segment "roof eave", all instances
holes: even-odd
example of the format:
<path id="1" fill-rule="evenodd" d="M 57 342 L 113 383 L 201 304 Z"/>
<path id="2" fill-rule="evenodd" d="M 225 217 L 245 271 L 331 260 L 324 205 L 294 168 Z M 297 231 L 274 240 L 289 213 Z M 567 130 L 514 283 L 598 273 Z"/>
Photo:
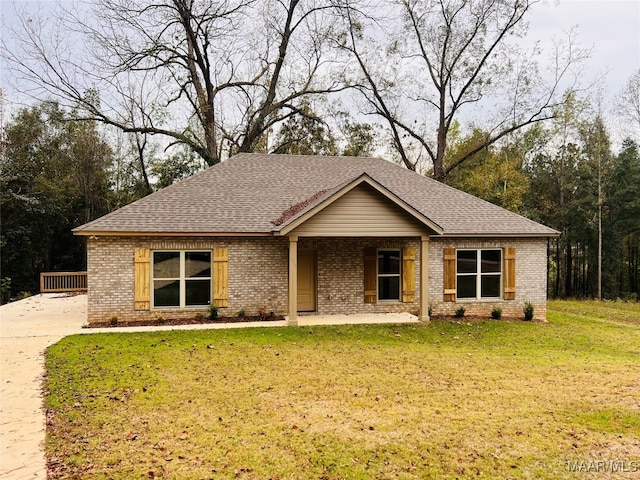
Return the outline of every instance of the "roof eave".
<path id="1" fill-rule="evenodd" d="M 73 229 L 74 235 L 91 237 L 108 236 L 112 237 L 119 236 L 124 236 L 128 237 L 135 236 L 170 237 L 255 237 L 269 237 L 273 236 L 273 232 L 232 232 L 234 231 L 224 232 L 196 231 L 181 232 L 171 231 L 125 231 L 97 230 L 83 230 Z"/>
<path id="2" fill-rule="evenodd" d="M 560 236 L 560 232 L 555 231 L 553 232 L 545 232 L 535 233 L 531 232 L 523 233 L 492 233 L 488 232 L 478 233 L 444 233 L 438 238 L 551 238 Z"/>

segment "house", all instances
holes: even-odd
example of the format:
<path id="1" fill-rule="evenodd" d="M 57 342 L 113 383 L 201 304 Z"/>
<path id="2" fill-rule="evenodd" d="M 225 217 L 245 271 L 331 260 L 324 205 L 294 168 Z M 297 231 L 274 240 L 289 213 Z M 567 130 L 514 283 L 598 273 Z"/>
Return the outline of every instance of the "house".
<path id="1" fill-rule="evenodd" d="M 166 318 L 192 317 L 208 311 L 210 304 L 217 306 L 221 315 L 234 315 L 243 309 L 250 316 L 262 311 L 287 316 L 289 323 L 295 326 L 299 313 L 338 314 L 409 312 L 426 321 L 430 315 L 452 315 L 462 305 L 470 315 L 488 315 L 495 306 L 502 308 L 504 316 L 521 317 L 525 301 L 533 303 L 536 320 L 546 317 L 547 240 L 558 232 L 465 193 L 379 158 L 241 154 L 73 230 L 75 234 L 87 236 L 88 284 L 88 323 L 107 321 L 114 317 L 127 321 L 148 320 L 160 315 Z"/>

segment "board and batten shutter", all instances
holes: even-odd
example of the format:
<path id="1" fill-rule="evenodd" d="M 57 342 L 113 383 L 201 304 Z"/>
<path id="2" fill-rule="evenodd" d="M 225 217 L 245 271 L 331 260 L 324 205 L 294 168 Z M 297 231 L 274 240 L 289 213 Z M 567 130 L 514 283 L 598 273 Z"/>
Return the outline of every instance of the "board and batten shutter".
<path id="1" fill-rule="evenodd" d="M 452 247 L 447 247 L 443 249 L 443 266 L 444 288 L 444 293 L 443 300 L 446 302 L 454 302 L 456 299 L 456 250 Z"/>
<path id="2" fill-rule="evenodd" d="M 516 255 L 514 247 L 504 247 L 503 284 L 504 291 L 503 296 L 504 300 L 514 300 L 516 293 L 516 282 L 515 278 L 516 272 L 515 265 Z"/>
<path id="3" fill-rule="evenodd" d="M 364 250 L 364 303 L 373 304 L 377 302 L 377 251 L 375 247 L 366 247 Z"/>
<path id="4" fill-rule="evenodd" d="M 402 302 L 406 303 L 415 302 L 415 268 L 416 252 L 414 247 L 403 247 L 402 252 Z"/>
<path id="5" fill-rule="evenodd" d="M 223 247 L 213 249 L 213 295 L 212 304 L 217 307 L 228 307 L 228 248 Z"/>
<path id="6" fill-rule="evenodd" d="M 136 248 L 134 252 L 134 310 L 139 311 L 150 310 L 150 266 L 151 262 L 150 253 L 150 249 L 146 248 Z"/>

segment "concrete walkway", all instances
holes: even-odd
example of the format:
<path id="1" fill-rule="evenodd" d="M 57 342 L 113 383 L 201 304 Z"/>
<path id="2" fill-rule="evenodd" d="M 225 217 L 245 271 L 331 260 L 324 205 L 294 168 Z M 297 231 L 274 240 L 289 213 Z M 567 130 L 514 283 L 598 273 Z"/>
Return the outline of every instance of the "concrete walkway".
<path id="1" fill-rule="evenodd" d="M 184 330 L 259 327 L 286 327 L 285 321 L 152 327 L 137 327 L 94 329 L 81 328 L 86 322 L 86 295 L 68 296 L 61 294 L 47 294 L 30 297 L 24 300 L 0 306 L 0 480 L 46 479 L 46 468 L 43 447 L 45 435 L 45 420 L 43 408 L 42 387 L 44 368 L 44 350 L 67 335 L 109 332 L 137 332 L 167 330 Z M 419 323 L 417 317 L 406 313 L 400 314 L 368 315 L 299 316 L 299 325 L 316 325 L 378 323 Z"/>
<path id="2" fill-rule="evenodd" d="M 43 354 L 45 349 L 65 336 L 81 331 L 86 319 L 86 295 L 67 297 L 60 295 L 42 295 L 5 305 L 0 308 L 0 479 L 46 479 L 46 470 L 42 444 L 44 440 L 45 422 L 42 401 Z"/>

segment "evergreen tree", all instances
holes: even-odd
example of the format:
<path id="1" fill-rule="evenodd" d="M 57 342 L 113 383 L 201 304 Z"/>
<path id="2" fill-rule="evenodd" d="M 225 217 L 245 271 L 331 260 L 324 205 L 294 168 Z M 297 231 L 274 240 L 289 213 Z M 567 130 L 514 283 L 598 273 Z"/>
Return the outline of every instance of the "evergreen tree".
<path id="1" fill-rule="evenodd" d="M 609 285 L 607 293 L 611 296 L 628 296 L 637 300 L 640 296 L 640 154 L 638 144 L 628 138 L 623 144 L 622 150 L 617 157 L 607 189 L 608 221 L 612 229 L 610 245 L 608 249 L 611 253 L 608 263 L 610 267 L 605 285 Z"/>

